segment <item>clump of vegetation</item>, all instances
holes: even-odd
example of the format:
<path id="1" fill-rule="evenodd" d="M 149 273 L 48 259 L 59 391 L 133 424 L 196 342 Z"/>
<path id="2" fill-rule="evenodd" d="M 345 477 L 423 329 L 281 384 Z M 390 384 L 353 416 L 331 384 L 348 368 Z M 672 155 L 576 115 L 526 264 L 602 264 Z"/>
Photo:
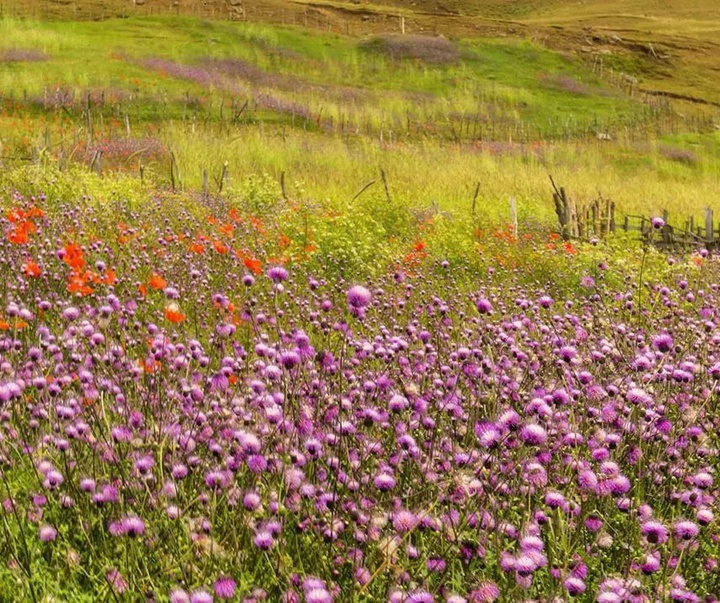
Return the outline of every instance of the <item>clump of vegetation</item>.
<path id="1" fill-rule="evenodd" d="M 35 49 L 27 48 L 9 48 L 0 51 L 0 62 L 13 63 L 48 61 L 49 57 L 46 53 Z"/>
<path id="2" fill-rule="evenodd" d="M 359 46 L 365 51 L 384 55 L 393 60 L 414 60 L 433 65 L 448 65 L 457 63 L 461 59 L 461 54 L 455 43 L 443 37 L 414 35 L 403 35 L 387 34 L 389 35 L 374 36 L 362 42 Z"/>
<path id="3" fill-rule="evenodd" d="M 697 155 L 692 150 L 666 146 L 662 146 L 659 150 L 659 153 L 665 158 L 671 161 L 687 165 L 693 165 L 697 163 L 698 159 Z"/>

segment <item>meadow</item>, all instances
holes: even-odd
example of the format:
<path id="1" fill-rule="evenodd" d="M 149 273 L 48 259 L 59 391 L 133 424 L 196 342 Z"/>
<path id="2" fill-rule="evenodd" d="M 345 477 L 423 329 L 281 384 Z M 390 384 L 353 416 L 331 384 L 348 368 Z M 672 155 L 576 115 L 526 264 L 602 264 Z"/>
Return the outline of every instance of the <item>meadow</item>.
<path id="1" fill-rule="evenodd" d="M 169 12 L 139 2 L 140 15 L 111 2 L 53 4 L 49 20 L 36 3 L 4 3 L 0 26 L 0 280 L 0 601 L 49 601 L 490 603 L 494 601 L 632 603 L 717 601 L 720 590 L 720 525 L 717 520 L 720 362 L 720 260 L 712 248 L 659 251 L 651 243 L 663 233 L 662 213 L 676 224 L 714 204 L 720 184 L 720 135 L 706 55 L 718 16 L 674 6 L 658 29 L 687 54 L 664 76 L 646 51 L 587 56 L 569 23 L 601 27 L 611 7 L 577 12 L 553 3 L 518 3 L 512 16 L 503 2 L 447 4 L 469 19 L 445 37 L 422 33 L 423 5 L 402 13 L 411 32 L 397 33 L 398 7 L 323 3 L 324 27 L 305 28 L 307 13 L 265 2 L 253 8 L 265 22 L 219 20 L 217 3 L 179 3 Z M 549 175 L 581 203 L 600 197 L 614 201 L 618 214 L 655 217 L 646 239 L 628 233 L 587 240 L 564 239 L 557 231 Z M 652 35 L 625 4 L 635 36 Z M 555 26 L 566 32 L 553 42 L 543 33 Z M 481 20 L 489 29 L 481 37 L 468 28 Z M 457 21 L 436 13 L 439 29 Z M 656 55 L 668 51 L 653 38 Z"/>

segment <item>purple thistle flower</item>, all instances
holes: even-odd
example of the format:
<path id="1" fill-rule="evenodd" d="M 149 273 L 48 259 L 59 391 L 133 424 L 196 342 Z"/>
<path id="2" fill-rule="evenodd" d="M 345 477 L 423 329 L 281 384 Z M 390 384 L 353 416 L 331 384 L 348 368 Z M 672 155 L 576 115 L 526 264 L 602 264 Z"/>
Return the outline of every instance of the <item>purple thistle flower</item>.
<path id="1" fill-rule="evenodd" d="M 569 363 L 577 356 L 577 350 L 572 346 L 563 346 L 559 351 L 559 355 L 564 362 Z"/>
<path id="2" fill-rule="evenodd" d="M 655 348 L 662 353 L 666 353 L 670 351 L 673 347 L 674 341 L 671 335 L 667 333 L 663 333 L 658 335 L 653 338 L 652 343 Z"/>
<path id="3" fill-rule="evenodd" d="M 701 526 L 706 526 L 713 522 L 714 518 L 714 514 L 711 509 L 707 508 L 702 508 L 697 510 L 696 515 L 696 519 Z"/>
<path id="4" fill-rule="evenodd" d="M 596 283 L 594 278 L 588 275 L 584 276 L 583 276 L 580 283 L 582 287 L 589 290 L 594 288 Z"/>
<path id="5" fill-rule="evenodd" d="M 677 540 L 694 540 L 698 535 L 700 531 L 698 525 L 689 520 L 679 520 L 674 525 L 674 533 Z"/>
<path id="6" fill-rule="evenodd" d="M 586 588 L 584 581 L 576 577 L 572 576 L 565 579 L 564 586 L 570 596 L 576 596 L 585 592 Z"/>
<path id="7" fill-rule="evenodd" d="M 350 288 L 347 292 L 347 301 L 351 308 L 353 308 L 357 310 L 362 309 L 368 306 L 371 300 L 372 294 L 365 286 L 357 285 Z"/>
<path id="8" fill-rule="evenodd" d="M 643 562 L 640 566 L 642 573 L 648 575 L 653 574 L 659 570 L 661 564 L 659 555 L 650 554 L 646 556 Z"/>
<path id="9" fill-rule="evenodd" d="M 56 538 L 57 534 L 57 530 L 53 527 L 49 525 L 44 525 L 39 528 L 39 537 L 42 542 L 51 542 Z"/>
<path id="10" fill-rule="evenodd" d="M 273 266 L 268 270 L 267 275 L 273 282 L 277 284 L 287 280 L 289 276 L 288 271 L 284 267 L 280 266 Z"/>
<path id="11" fill-rule="evenodd" d="M 190 603 L 213 603 L 213 597 L 211 593 L 204 589 L 198 589 L 191 594 L 190 599 Z"/>
<path id="12" fill-rule="evenodd" d="M 170 603 L 190 603 L 190 598 L 189 594 L 185 591 L 181 589 L 175 589 L 169 593 L 169 599 Z"/>
<path id="13" fill-rule="evenodd" d="M 243 498 L 243 505 L 246 509 L 250 511 L 254 511 L 258 509 L 261 503 L 261 499 L 258 493 L 251 491 L 245 494 Z"/>
<path id="14" fill-rule="evenodd" d="M 599 594 L 596 599 L 596 603 L 620 603 L 625 600 L 618 594 L 612 591 L 606 591 Z"/>
<path id="15" fill-rule="evenodd" d="M 554 302 L 554 300 L 549 296 L 545 295 L 540 297 L 537 301 L 537 302 L 541 307 L 546 309 L 550 307 Z"/>
<path id="16" fill-rule="evenodd" d="M 435 600 L 433 595 L 427 591 L 421 590 L 410 592 L 405 599 L 405 603 L 434 603 Z"/>
<path id="17" fill-rule="evenodd" d="M 217 597 L 222 600 L 229 600 L 234 598 L 236 589 L 236 582 L 232 577 L 224 576 L 217 579 L 213 585 L 213 589 Z"/>
<path id="18" fill-rule="evenodd" d="M 547 433 L 543 427 L 535 423 L 531 423 L 525 425 L 520 431 L 520 439 L 525 443 L 529 445 L 543 445 L 547 440 Z"/>
<path id="19" fill-rule="evenodd" d="M 585 519 L 585 526 L 592 534 L 598 531 L 603 527 L 603 523 L 599 516 L 592 514 Z"/>
<path id="20" fill-rule="evenodd" d="M 416 515 L 409 511 L 404 509 L 400 509 L 393 514 L 392 520 L 393 528 L 400 534 L 404 534 L 409 532 L 417 526 L 419 521 Z"/>
<path id="21" fill-rule="evenodd" d="M 662 523 L 652 520 L 644 522 L 641 526 L 641 533 L 650 544 L 662 544 L 667 541 L 669 534 L 668 530 Z"/>
<path id="22" fill-rule="evenodd" d="M 108 583 L 116 593 L 121 594 L 126 590 L 128 586 L 127 582 L 122 575 L 117 569 L 113 568 L 107 572 L 106 579 Z"/>
<path id="23" fill-rule="evenodd" d="M 138 516 L 127 516 L 116 522 L 111 522 L 109 526 L 109 530 L 111 534 L 116 536 L 125 535 L 132 537 L 135 537 L 141 535 L 145 532 L 145 524 Z"/>
<path id="24" fill-rule="evenodd" d="M 393 476 L 387 473 L 379 473 L 373 480 L 375 487 L 382 491 L 388 491 L 393 489 L 396 485 L 396 481 Z"/>
<path id="25" fill-rule="evenodd" d="M 332 595 L 331 595 L 324 586 L 322 587 L 318 587 L 305 590 L 305 603 L 332 603 L 333 599 Z"/>
<path id="26" fill-rule="evenodd" d="M 593 491 L 597 488 L 598 484 L 598 479 L 596 475 L 593 471 L 589 469 L 584 469 L 578 476 L 578 484 L 582 490 Z"/>
<path id="27" fill-rule="evenodd" d="M 493 307 L 490 301 L 486 298 L 483 297 L 477 300 L 476 305 L 478 312 L 482 315 L 487 314 L 491 314 L 493 310 Z"/>
<path id="28" fill-rule="evenodd" d="M 502 439 L 502 433 L 500 429 L 496 424 L 488 422 L 484 422 L 475 424 L 475 434 L 478 439 L 481 446 L 488 449 L 494 448 Z"/>
<path id="29" fill-rule="evenodd" d="M 493 603 L 500 598 L 500 591 L 496 584 L 490 581 L 486 581 L 478 585 L 474 590 L 469 593 L 468 598 L 470 603 Z"/>
<path id="30" fill-rule="evenodd" d="M 268 550 L 272 548 L 275 542 L 273 537 L 271 533 L 267 530 L 261 530 L 254 535 L 253 541 L 256 547 L 261 550 Z"/>
<path id="31" fill-rule="evenodd" d="M 267 460 L 264 456 L 255 454 L 257 455 L 251 455 L 247 460 L 247 465 L 251 472 L 257 474 L 262 473 L 267 470 L 268 464 Z"/>
<path id="32" fill-rule="evenodd" d="M 515 570 L 518 575 L 522 577 L 526 577 L 532 575 L 537 568 L 537 564 L 535 562 L 530 556 L 526 555 L 522 555 L 515 560 Z"/>

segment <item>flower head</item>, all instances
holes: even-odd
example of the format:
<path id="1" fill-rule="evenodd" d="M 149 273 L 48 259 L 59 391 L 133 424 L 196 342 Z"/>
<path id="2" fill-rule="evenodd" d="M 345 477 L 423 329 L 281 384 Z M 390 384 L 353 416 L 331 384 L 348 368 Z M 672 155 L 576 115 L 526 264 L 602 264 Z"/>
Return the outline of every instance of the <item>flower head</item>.
<path id="1" fill-rule="evenodd" d="M 365 286 L 357 285 L 350 288 L 347 293 L 347 299 L 348 303 L 352 308 L 359 309 L 367 307 L 371 300 L 372 294 Z"/>

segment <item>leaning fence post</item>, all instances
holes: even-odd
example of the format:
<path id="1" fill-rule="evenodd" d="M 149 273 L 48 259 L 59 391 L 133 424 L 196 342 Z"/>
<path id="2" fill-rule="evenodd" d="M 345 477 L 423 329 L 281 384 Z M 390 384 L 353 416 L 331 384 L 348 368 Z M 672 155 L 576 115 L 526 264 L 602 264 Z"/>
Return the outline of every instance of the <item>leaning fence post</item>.
<path id="1" fill-rule="evenodd" d="M 568 208 L 568 213 L 570 217 L 570 236 L 577 238 L 578 236 L 578 218 L 576 205 L 573 199 L 569 199 L 565 194 L 564 189 L 560 188 L 566 200 L 566 204 Z"/>
<path id="2" fill-rule="evenodd" d="M 595 236 L 601 236 L 600 227 L 600 207 L 597 199 L 592 202 L 591 208 L 591 212 L 593 225 L 593 229 Z"/>
<path id="3" fill-rule="evenodd" d="M 712 244 L 713 240 L 713 212 L 712 208 L 708 207 L 705 213 L 705 236 L 707 244 Z"/>

